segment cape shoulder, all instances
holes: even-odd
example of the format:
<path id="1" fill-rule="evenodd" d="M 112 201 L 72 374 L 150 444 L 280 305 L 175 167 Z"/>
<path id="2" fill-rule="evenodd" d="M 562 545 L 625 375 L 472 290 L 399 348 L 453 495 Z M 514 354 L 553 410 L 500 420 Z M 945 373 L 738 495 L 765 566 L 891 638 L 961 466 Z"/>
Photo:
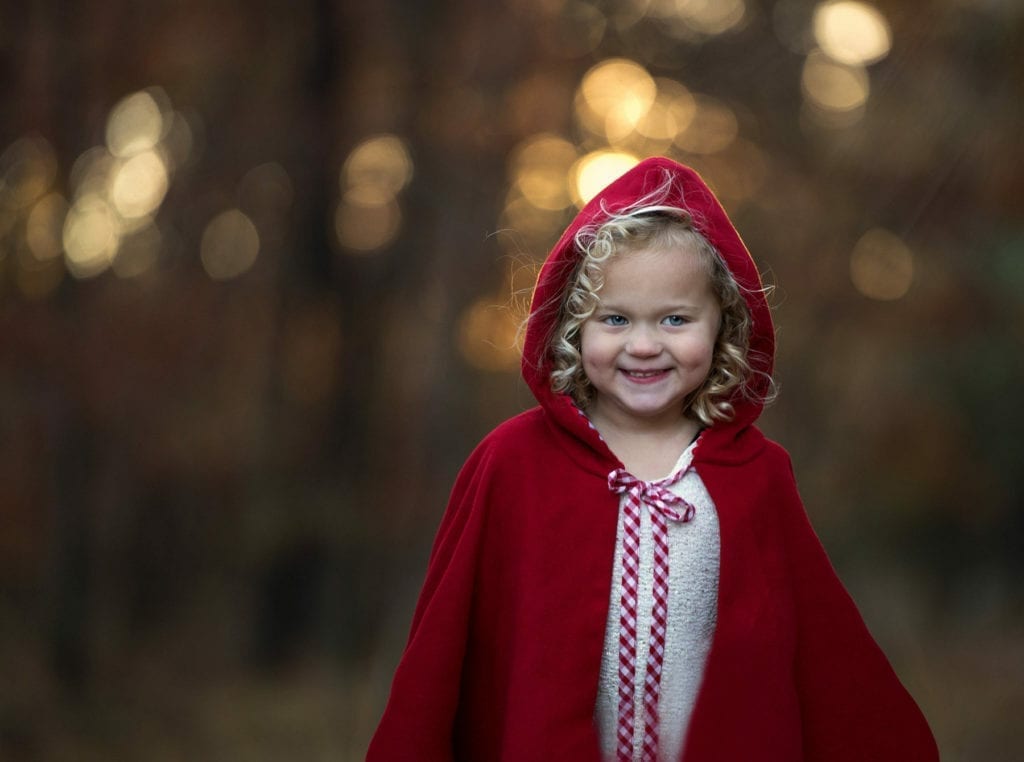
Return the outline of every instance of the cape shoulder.
<path id="1" fill-rule="evenodd" d="M 464 512 L 484 509 L 493 502 L 492 495 L 501 493 L 503 484 L 528 476 L 535 465 L 538 452 L 554 447 L 554 435 L 541 407 L 535 407 L 502 422 L 484 437 L 472 451 L 459 471 L 452 488 L 447 508 L 438 536 L 439 544 L 449 524 L 460 524 Z"/>
<path id="2" fill-rule="evenodd" d="M 742 433 L 742 446 L 720 454 L 710 447 L 696 466 L 718 509 L 722 542 L 718 626 L 700 700 L 694 716 L 687 760 L 753 758 L 754 750 L 746 746 L 752 737 L 762 744 L 757 758 L 849 762 L 856 760 L 937 760 L 937 749 L 925 719 L 868 630 L 854 602 L 840 580 L 807 515 L 797 488 L 790 457 L 786 450 L 752 427 Z M 746 736 L 723 733 L 726 718 L 745 716 Z M 759 689 L 737 694 L 733 687 L 749 681 L 749 675 L 758 675 Z M 787 727 L 800 729 L 796 736 L 781 731 Z"/>
<path id="3" fill-rule="evenodd" d="M 534 407 L 503 421 L 484 437 L 474 451 L 483 451 L 506 457 L 515 457 L 540 442 L 552 439 L 554 435 L 547 414 L 539 405 Z"/>
<path id="4" fill-rule="evenodd" d="M 617 497 L 609 492 L 606 480 L 577 466 L 567 451 L 574 443 L 538 408 L 503 422 L 477 445 L 458 475 L 434 545 L 405 652 L 396 671 L 389 700 L 367 758 L 371 762 L 413 759 L 425 762 L 449 762 L 453 759 L 537 759 L 537 749 L 547 749 L 549 759 L 598 759 L 592 720 L 597 667 L 601 656 L 615 533 Z M 520 677 L 541 673 L 549 690 L 538 692 Z M 564 637 L 546 638 L 538 635 L 558 631 Z"/>

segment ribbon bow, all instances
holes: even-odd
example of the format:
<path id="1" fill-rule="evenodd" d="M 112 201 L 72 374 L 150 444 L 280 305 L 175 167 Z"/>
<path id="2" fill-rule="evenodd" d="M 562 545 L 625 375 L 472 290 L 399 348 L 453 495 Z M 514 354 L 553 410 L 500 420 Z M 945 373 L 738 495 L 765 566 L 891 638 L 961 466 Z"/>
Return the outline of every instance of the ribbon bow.
<path id="1" fill-rule="evenodd" d="M 651 482 L 641 481 L 624 469 L 617 469 L 608 474 L 608 487 L 613 493 L 625 495 L 623 530 L 623 559 L 619 651 L 619 676 L 617 738 L 617 760 L 625 762 L 633 759 L 635 712 L 637 598 L 639 579 L 639 552 L 641 504 L 649 506 L 654 546 L 653 583 L 652 587 L 653 607 L 643 700 L 644 714 L 641 760 L 653 762 L 657 759 L 659 714 L 658 710 L 667 618 L 669 562 L 667 519 L 683 523 L 691 521 L 695 514 L 694 506 L 666 488 L 680 480 L 688 469 L 682 469 L 666 479 Z"/>
<path id="2" fill-rule="evenodd" d="M 661 513 L 666 517 L 674 521 L 686 523 L 692 520 L 695 514 L 695 507 L 681 497 L 670 491 L 666 487 L 679 481 L 688 469 L 682 469 L 668 478 L 653 482 L 647 482 L 638 479 L 624 469 L 615 469 L 608 476 L 608 487 L 615 494 L 629 493 L 631 498 L 646 504 L 652 509 Z M 674 506 L 683 506 L 681 511 Z"/>

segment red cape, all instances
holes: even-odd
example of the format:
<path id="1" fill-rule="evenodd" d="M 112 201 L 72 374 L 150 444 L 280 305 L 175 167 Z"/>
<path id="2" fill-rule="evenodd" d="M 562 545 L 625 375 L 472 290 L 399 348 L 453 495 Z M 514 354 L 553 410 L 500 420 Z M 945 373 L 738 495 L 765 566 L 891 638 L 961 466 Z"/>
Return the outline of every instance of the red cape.
<path id="1" fill-rule="evenodd" d="M 671 176 L 674 186 L 666 203 L 689 208 L 702 232 L 718 249 L 745 291 L 754 325 L 750 353 L 757 370 L 771 373 L 775 335 L 756 266 L 719 203 L 697 173 L 666 159 L 648 159 L 626 173 L 585 206 L 553 249 L 539 277 L 523 356 L 523 374 L 540 405 L 498 426 L 474 451 L 460 473 L 436 539 L 408 644 L 394 678 L 390 699 L 366 757 L 370 762 L 464 760 L 600 760 L 594 713 L 612 578 L 618 497 L 607 489 L 607 473 L 621 465 L 566 395 L 551 393 L 545 349 L 558 298 L 578 256 L 572 240 L 579 228 L 633 202 Z M 837 577 L 804 513 L 787 454 L 752 425 L 762 408 L 737 396 L 735 420 L 704 430 L 692 461 L 715 503 L 719 516 L 721 552 L 717 626 L 683 755 L 685 762 L 756 760 L 765 761 L 938 760 L 937 750 L 925 719 L 892 670 Z"/>

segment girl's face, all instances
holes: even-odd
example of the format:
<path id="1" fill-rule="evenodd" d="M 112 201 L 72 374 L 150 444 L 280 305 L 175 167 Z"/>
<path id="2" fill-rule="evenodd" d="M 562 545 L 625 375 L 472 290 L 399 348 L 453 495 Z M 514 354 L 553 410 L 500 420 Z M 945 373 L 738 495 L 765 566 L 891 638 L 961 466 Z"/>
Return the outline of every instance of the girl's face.
<path id="1" fill-rule="evenodd" d="M 690 246 L 666 248 L 647 248 L 616 253 L 603 267 L 604 281 L 596 310 L 581 328 L 581 352 L 583 368 L 596 394 L 588 411 L 595 420 L 631 430 L 660 427 L 682 422 L 684 398 L 700 387 L 709 374 L 722 314 L 699 256 Z"/>

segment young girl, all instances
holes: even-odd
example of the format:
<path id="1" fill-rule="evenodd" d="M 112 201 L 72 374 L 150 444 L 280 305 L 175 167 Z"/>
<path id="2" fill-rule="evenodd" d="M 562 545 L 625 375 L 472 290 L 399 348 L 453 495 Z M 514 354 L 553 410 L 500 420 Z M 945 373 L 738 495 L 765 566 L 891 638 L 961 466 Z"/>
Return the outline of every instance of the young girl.
<path id="1" fill-rule="evenodd" d="M 386 710 L 369 749 L 368 760 L 715 760 L 744 761 L 937 760 L 937 750 L 925 720 L 871 637 L 806 519 L 786 453 L 753 426 L 771 389 L 774 332 L 757 269 L 721 206 L 696 173 L 667 159 L 648 159 L 623 175 L 587 204 L 556 244 L 539 276 L 524 347 L 523 375 L 540 405 L 502 424 L 477 447 L 458 477 L 435 544 L 407 647 L 397 670 Z"/>

